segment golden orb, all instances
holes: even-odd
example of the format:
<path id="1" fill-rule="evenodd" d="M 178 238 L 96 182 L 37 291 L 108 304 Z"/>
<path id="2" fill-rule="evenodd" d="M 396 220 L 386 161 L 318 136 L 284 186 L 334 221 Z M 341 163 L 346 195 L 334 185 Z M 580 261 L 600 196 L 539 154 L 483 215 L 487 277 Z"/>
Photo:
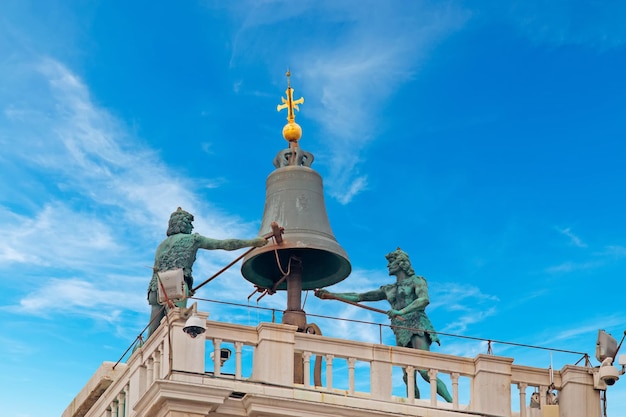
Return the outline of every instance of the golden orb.
<path id="1" fill-rule="evenodd" d="M 284 139 L 290 142 L 298 141 L 302 135 L 302 129 L 297 123 L 293 122 L 294 123 L 289 123 L 284 126 L 283 131 L 283 135 Z"/>

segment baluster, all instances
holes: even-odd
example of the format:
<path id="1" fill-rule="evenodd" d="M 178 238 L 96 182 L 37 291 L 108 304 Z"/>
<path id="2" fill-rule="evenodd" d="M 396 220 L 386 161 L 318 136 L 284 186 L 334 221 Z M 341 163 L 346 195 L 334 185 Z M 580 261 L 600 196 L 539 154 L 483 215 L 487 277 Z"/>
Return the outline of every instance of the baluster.
<path id="1" fill-rule="evenodd" d="M 153 354 L 153 366 L 154 380 L 156 380 L 160 379 L 162 374 L 161 369 L 161 353 L 159 349 L 157 349 Z"/>
<path id="2" fill-rule="evenodd" d="M 159 352 L 159 356 L 161 361 L 162 367 L 162 375 L 167 375 L 171 370 L 170 368 L 171 362 L 170 354 L 171 352 L 170 348 L 172 347 L 168 345 L 168 350 L 166 350 L 165 340 L 159 344 L 157 349 Z"/>
<path id="3" fill-rule="evenodd" d="M 214 376 L 219 377 L 217 376 L 221 376 L 221 347 L 222 339 L 215 338 L 213 341 L 214 353 Z"/>
<path id="4" fill-rule="evenodd" d="M 125 413 L 124 417 L 129 414 L 128 411 L 130 407 L 129 403 L 130 383 L 131 382 L 127 383 L 124 389 L 125 397 L 125 403 L 124 407 Z"/>
<path id="5" fill-rule="evenodd" d="M 546 395 L 548 388 L 547 386 L 541 386 L 539 387 L 540 399 L 540 408 L 544 408 L 542 407 L 547 404 Z"/>
<path id="6" fill-rule="evenodd" d="M 526 383 L 518 383 L 517 385 L 519 390 L 520 412 L 520 417 L 526 417 L 526 390 L 528 386 Z"/>
<path id="7" fill-rule="evenodd" d="M 407 379 L 406 385 L 407 383 L 407 396 L 411 403 L 415 400 L 415 369 L 412 365 L 408 365 L 405 370 Z"/>
<path id="8" fill-rule="evenodd" d="M 437 377 L 438 371 L 434 369 L 431 369 L 427 371 L 430 379 L 430 402 L 431 406 L 436 406 L 437 404 Z"/>
<path id="9" fill-rule="evenodd" d="M 235 379 L 237 380 L 241 380 L 242 378 L 242 351 L 243 343 L 241 342 L 236 342 L 234 343 L 235 349 Z"/>
<path id="10" fill-rule="evenodd" d="M 113 417 L 120 417 L 119 414 L 119 410 L 118 406 L 119 404 L 117 400 L 113 400 L 111 403 L 111 405 L 112 413 Z"/>
<path id="11" fill-rule="evenodd" d="M 105 411 L 105 417 L 112 417 L 112 411 L 110 405 Z"/>
<path id="12" fill-rule="evenodd" d="M 309 387 L 311 386 L 310 375 L 310 364 L 311 352 L 303 352 L 303 356 L 304 376 L 304 385 L 305 387 Z"/>
<path id="13" fill-rule="evenodd" d="M 154 381 L 154 365 L 153 361 L 154 361 L 152 354 L 146 361 L 147 375 L 147 387 L 151 386 Z"/>
<path id="14" fill-rule="evenodd" d="M 355 382 L 354 380 L 355 374 L 354 375 L 355 370 L 355 365 L 356 359 L 351 357 L 352 358 L 348 358 L 348 363 L 349 377 L 348 382 L 349 380 L 349 385 L 348 390 L 349 394 L 353 395 L 355 392 Z"/>
<path id="15" fill-rule="evenodd" d="M 451 374 L 451 379 L 453 394 L 452 392 L 453 400 L 453 409 L 458 410 L 459 408 L 459 397 L 458 393 L 459 385 L 459 380 L 460 374 L 455 372 Z"/>
<path id="16" fill-rule="evenodd" d="M 475 391 L 474 393 L 475 385 L 474 377 L 470 376 L 469 380 L 470 390 L 470 397 L 469 410 L 474 411 L 475 411 L 475 405 L 476 407 L 475 401 L 472 400 L 475 398 Z"/>
<path id="17" fill-rule="evenodd" d="M 333 389 L 332 388 L 332 370 L 334 355 L 330 354 L 325 355 L 326 361 L 326 388 L 329 390 Z"/>
<path id="18" fill-rule="evenodd" d="M 125 412 L 125 408 L 126 402 L 125 400 L 126 396 L 124 391 L 122 391 L 118 394 L 117 398 L 118 408 L 118 417 L 125 417 L 126 413 Z"/>

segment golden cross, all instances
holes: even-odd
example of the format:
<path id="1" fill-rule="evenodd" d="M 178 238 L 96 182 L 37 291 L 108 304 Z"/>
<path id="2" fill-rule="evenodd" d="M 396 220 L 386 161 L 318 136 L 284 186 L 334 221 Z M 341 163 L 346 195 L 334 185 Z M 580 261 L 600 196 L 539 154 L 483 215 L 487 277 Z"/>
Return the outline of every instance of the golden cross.
<path id="1" fill-rule="evenodd" d="M 290 71 L 288 70 L 286 74 L 288 81 L 288 87 L 286 91 L 287 98 L 281 97 L 282 104 L 277 105 L 277 111 L 287 108 L 288 110 L 288 115 L 287 119 L 289 123 L 295 123 L 295 116 L 294 109 L 299 111 L 298 105 L 304 103 L 304 98 L 302 97 L 296 100 L 293 100 L 293 94 L 294 90 L 290 86 Z"/>

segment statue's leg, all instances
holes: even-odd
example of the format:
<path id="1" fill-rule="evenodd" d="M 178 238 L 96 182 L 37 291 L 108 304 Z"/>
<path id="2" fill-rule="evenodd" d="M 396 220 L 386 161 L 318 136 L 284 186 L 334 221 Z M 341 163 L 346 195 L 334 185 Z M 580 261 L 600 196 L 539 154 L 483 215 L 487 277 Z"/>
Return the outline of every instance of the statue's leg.
<path id="1" fill-rule="evenodd" d="M 414 335 L 411 340 L 411 347 L 418 349 L 429 351 L 430 349 L 430 341 L 427 335 L 422 336 Z M 444 382 L 437 378 L 437 393 L 448 402 L 450 403 L 453 401 L 451 396 Z M 430 378 L 426 370 L 419 370 L 419 372 L 422 377 L 426 382 L 430 383 Z"/>
<path id="2" fill-rule="evenodd" d="M 446 402 L 452 403 L 452 398 L 444 382 L 437 378 L 436 382 L 437 388 L 437 394 L 439 395 L 446 400 Z M 427 371 L 425 370 L 420 370 L 418 371 L 422 377 L 426 382 L 430 383 L 430 378 Z"/>
<path id="3" fill-rule="evenodd" d="M 148 291 L 148 300 L 151 307 L 151 311 L 150 324 L 148 330 L 148 334 L 146 339 L 154 332 L 155 332 L 164 316 L 164 311 L 161 306 L 158 302 L 158 291 Z"/>

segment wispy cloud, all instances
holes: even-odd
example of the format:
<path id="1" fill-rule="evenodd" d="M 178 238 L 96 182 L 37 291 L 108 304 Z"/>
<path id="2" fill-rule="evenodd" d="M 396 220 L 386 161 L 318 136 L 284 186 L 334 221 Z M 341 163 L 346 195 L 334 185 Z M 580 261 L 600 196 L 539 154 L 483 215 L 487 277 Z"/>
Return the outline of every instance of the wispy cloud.
<path id="1" fill-rule="evenodd" d="M 454 321 L 443 328 L 437 329 L 443 332 L 461 334 L 465 332 L 471 325 L 479 323 L 488 317 L 494 315 L 497 311 L 497 306 L 499 302 L 499 298 L 493 295 L 484 293 L 477 287 L 471 285 L 454 283 L 439 283 L 431 286 L 430 293 L 430 297 L 433 301 L 429 307 L 429 311 L 433 311 L 437 309 L 442 309 L 447 312 L 453 313 L 456 317 Z"/>
<path id="2" fill-rule="evenodd" d="M 553 274 L 558 273 L 568 273 L 578 271 L 593 269 L 602 266 L 606 262 L 599 260 L 594 261 L 582 262 L 577 262 L 569 261 L 553 266 L 547 268 L 546 272 Z"/>
<path id="3" fill-rule="evenodd" d="M 232 11 L 240 22 L 233 40 L 234 45 L 231 63 L 245 63 L 253 57 L 264 59 L 271 55 L 264 52 L 280 43 L 280 48 L 285 51 L 284 61 L 266 63 L 273 69 L 278 65 L 282 67 L 280 74 L 289 63 L 296 63 L 299 67 L 292 73 L 301 85 L 300 90 L 316 92 L 314 96 L 307 96 L 306 117 L 314 120 L 321 128 L 320 140 L 324 155 L 320 155 L 329 172 L 325 177 L 328 193 L 342 204 L 347 204 L 357 195 L 367 189 L 368 179 L 362 168 L 364 164 L 364 150 L 380 133 L 380 126 L 376 123 L 387 100 L 397 92 L 405 82 L 415 77 L 431 49 L 445 37 L 462 27 L 469 17 L 467 10 L 450 4 L 407 3 L 369 2 L 323 2 L 301 3 L 287 8 L 280 2 L 251 3 L 249 7 L 233 6 Z M 260 27 L 281 26 L 283 31 L 292 29 L 296 34 L 301 20 L 315 19 L 314 32 L 304 36 L 276 40 L 271 35 L 272 31 L 256 31 Z"/>
<path id="4" fill-rule="evenodd" d="M 234 223 L 235 218 L 213 210 L 210 217 L 200 210 L 212 210 L 201 202 L 195 194 L 198 187 L 189 179 L 183 177 L 165 165 L 154 151 L 142 145 L 140 139 L 132 135 L 124 124 L 94 103 L 88 88 L 77 75 L 60 62 L 51 58 L 43 58 L 36 66 L 37 73 L 28 75 L 45 81 L 48 86 L 35 92 L 26 90 L 19 110 L 30 115 L 28 119 L 11 126 L 14 130 L 26 130 L 25 123 L 40 127 L 33 134 L 24 136 L 24 143 L 12 149 L 13 156 L 25 161 L 28 167 L 57 179 L 57 188 L 67 193 L 78 193 L 80 199 L 92 201 L 101 207 L 116 211 L 128 221 L 140 226 L 163 228 L 163 220 L 179 205 L 194 211 L 198 218 L 211 217 L 216 220 L 211 224 L 212 230 L 225 231 Z M 198 181 L 211 187 L 218 186 L 223 179 Z M 47 108 L 40 109 L 34 102 L 48 102 Z M 36 152 L 44 141 L 46 152 Z"/>
<path id="5" fill-rule="evenodd" d="M 546 273 L 555 274 L 569 273 L 579 271 L 590 270 L 604 267 L 609 264 L 619 262 L 626 258 L 626 248 L 620 245 L 607 245 L 602 249 L 588 254 L 587 258 L 583 260 L 573 261 L 566 261 L 556 265 L 546 268 Z"/>
<path id="6" fill-rule="evenodd" d="M 617 259 L 626 258 L 626 247 L 619 245 L 607 245 L 604 250 L 603 254 L 612 258 Z"/>
<path id="7" fill-rule="evenodd" d="M 583 248 L 587 247 L 587 244 L 583 242 L 581 238 L 573 233 L 569 227 L 567 228 L 562 228 L 564 229 L 558 228 L 556 229 L 557 231 L 570 239 L 571 244 L 577 247 Z"/>
<path id="8" fill-rule="evenodd" d="M 330 195 L 343 204 L 349 203 L 354 196 L 366 189 L 367 176 L 361 172 L 365 161 L 363 151 L 381 132 L 380 126 L 375 122 L 386 101 L 398 91 L 405 82 L 417 76 L 420 66 L 433 46 L 463 25 L 469 16 L 464 10 L 448 6 L 431 7 L 415 3 L 406 10 L 387 4 L 377 3 L 377 12 L 372 14 L 367 7 L 353 7 L 346 13 L 343 31 L 322 48 L 301 49 L 296 52 L 297 62 L 305 62 L 304 83 L 309 90 L 321 92 L 321 99 L 317 102 L 312 102 L 309 111 L 316 122 L 323 128 L 324 144 L 328 157 L 329 172 L 328 181 Z M 384 22 L 388 22 L 390 17 L 398 24 L 391 27 Z"/>
<path id="9" fill-rule="evenodd" d="M 138 293 L 129 294 L 129 292 L 124 290 L 124 286 L 118 284 L 115 289 L 107 287 L 106 283 L 112 283 L 108 280 L 100 285 L 79 279 L 71 278 L 66 279 L 52 278 L 44 285 L 19 301 L 19 309 L 22 314 L 31 314 L 41 316 L 49 316 L 61 314 L 76 314 L 83 315 L 113 323 L 117 320 L 122 310 L 144 305 L 142 294 Z"/>
<path id="10" fill-rule="evenodd" d="M 119 244 L 116 240 L 114 230 L 100 219 L 93 213 L 79 213 L 60 203 L 56 202 L 44 206 L 33 218 L 11 212 L 0 207 L 0 211 L 9 222 L 4 225 L 3 240 L 0 246 L 0 264 L 19 263 L 28 263 L 32 265 L 79 268 L 87 263 L 94 265 L 98 264 L 99 255 L 110 254 L 119 250 Z"/>
<path id="11" fill-rule="evenodd" d="M 30 293 L 20 300 L 21 310 L 36 314 L 52 307 L 57 311 L 99 317 L 98 309 L 84 309 L 83 303 L 105 304 L 103 311 L 124 307 L 117 300 L 129 299 L 122 289 L 105 288 L 95 283 L 108 271 L 110 275 L 124 269 L 135 271 L 152 261 L 154 247 L 165 231 L 169 214 L 179 205 L 196 214 L 196 231 L 208 231 L 215 238 L 256 235 L 256 227 L 204 203 L 196 193 L 204 184 L 216 187 L 222 180 L 192 181 L 181 176 L 164 164 L 156 153 L 144 145 L 124 124 L 95 103 L 88 88 L 80 78 L 62 63 L 52 58 L 47 57 L 25 66 L 24 77 L 35 82 L 18 84 L 23 90 L 19 101 L 2 101 L 5 124 L 0 129 L 0 141 L 5 142 L 15 135 L 22 139 L 6 147 L 2 158 L 11 163 L 19 177 L 32 179 L 22 183 L 3 181 L 2 188 L 10 195 L 25 195 L 18 189 L 25 186 L 33 189 L 25 200 L 0 207 L 0 224 L 4 237 L 0 243 L 0 269 L 6 274 L 18 275 L 15 269 L 26 263 L 45 269 L 50 281 L 36 280 L 31 283 Z M 147 309 L 144 293 L 150 275 L 148 270 L 141 285 L 128 276 L 119 279 L 137 287 L 137 305 Z M 76 276 L 85 275 L 86 279 L 63 278 L 69 271 L 80 271 Z"/>
<path id="12" fill-rule="evenodd" d="M 542 339 L 542 343 L 550 345 L 563 345 L 563 342 L 570 342 L 582 336 L 587 337 L 592 334 L 593 339 L 588 343 L 594 343 L 598 330 L 603 329 L 610 332 L 611 328 L 621 332 L 626 324 L 626 316 L 617 313 L 606 316 L 584 317 L 577 325 L 570 327 L 555 324 L 555 328 L 547 330 L 552 331 L 549 335 Z M 620 337 L 620 333 L 615 333 L 613 336 Z"/>

